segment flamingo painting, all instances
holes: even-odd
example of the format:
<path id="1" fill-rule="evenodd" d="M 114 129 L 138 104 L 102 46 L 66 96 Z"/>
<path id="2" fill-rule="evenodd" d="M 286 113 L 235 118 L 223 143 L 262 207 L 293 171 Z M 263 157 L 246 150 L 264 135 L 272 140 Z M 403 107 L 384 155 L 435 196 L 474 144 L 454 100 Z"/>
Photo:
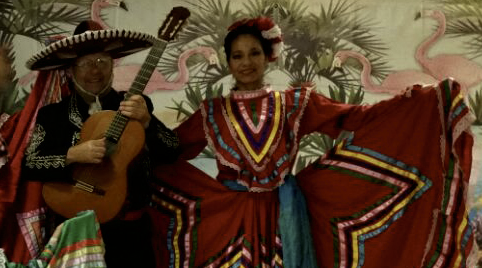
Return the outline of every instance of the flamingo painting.
<path id="1" fill-rule="evenodd" d="M 126 11 L 128 11 L 128 9 L 125 3 L 126 2 L 121 1 L 99 0 L 94 0 L 91 5 L 91 20 L 95 21 L 95 22 L 99 23 L 103 30 L 104 29 L 111 29 L 112 27 L 106 23 L 102 17 L 101 18 L 101 13 L 102 9 L 115 7 L 119 7 Z M 115 65 L 119 65 L 122 60 L 122 58 L 121 58 L 113 60 Z"/>
<path id="2" fill-rule="evenodd" d="M 428 57 L 428 51 L 436 42 L 442 38 L 445 33 L 446 25 L 446 19 L 444 13 L 438 10 L 425 10 L 422 12 L 417 13 L 416 19 L 423 18 L 430 18 L 435 20 L 438 22 L 438 26 L 435 32 L 423 41 L 420 44 L 417 48 L 415 56 L 416 60 L 422 67 L 424 72 L 440 80 L 442 80 L 448 77 L 452 77 L 461 84 L 461 87 L 466 90 L 478 84 L 482 81 L 482 68 L 474 62 L 460 55 L 454 54 L 439 54 L 433 57 Z"/>
<path id="3" fill-rule="evenodd" d="M 163 75 L 159 71 L 155 70 L 145 88 L 144 94 L 150 94 L 158 90 L 180 90 L 188 81 L 189 75 L 189 71 L 186 64 L 187 59 L 194 54 L 202 54 L 206 59 L 210 65 L 218 65 L 219 61 L 216 52 L 212 47 L 200 46 L 198 47 L 192 48 L 182 52 L 178 59 L 178 73 L 176 78 L 171 81 L 167 81 Z M 114 67 L 114 75 L 113 88 L 120 91 L 124 91 L 129 90 L 130 87 L 140 69 L 139 64 L 128 64 Z"/>
<path id="4" fill-rule="evenodd" d="M 128 11 L 126 4 L 122 1 L 99 0 L 98 0 L 94 0 L 92 3 L 91 8 L 91 18 L 92 20 L 97 22 L 101 25 L 103 29 L 108 29 L 112 28 L 101 18 L 101 10 L 105 8 L 112 7 L 119 7 L 125 10 L 126 11 Z"/>
<path id="5" fill-rule="evenodd" d="M 347 50 L 341 50 L 334 55 L 333 67 L 340 67 L 349 58 L 355 58 L 362 64 L 361 79 L 361 84 L 367 92 L 378 93 L 383 93 L 395 95 L 400 93 L 408 87 L 417 84 L 432 84 L 437 82 L 437 79 L 420 71 L 412 70 L 403 70 L 391 73 L 387 75 L 380 85 L 374 83 L 371 77 L 371 64 L 365 56 L 358 52 Z"/>

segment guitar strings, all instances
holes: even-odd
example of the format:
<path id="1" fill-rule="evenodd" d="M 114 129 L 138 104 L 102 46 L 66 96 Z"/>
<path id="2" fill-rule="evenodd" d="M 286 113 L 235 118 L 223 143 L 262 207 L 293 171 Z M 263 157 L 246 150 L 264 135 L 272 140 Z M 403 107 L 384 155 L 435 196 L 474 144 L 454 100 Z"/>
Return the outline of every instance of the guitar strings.
<path id="1" fill-rule="evenodd" d="M 157 67 L 157 63 L 166 47 L 166 42 L 161 42 L 159 39 L 154 42 L 155 46 L 151 50 L 142 66 L 140 71 L 137 75 L 129 91 L 126 95 L 126 99 L 132 95 L 142 93 L 143 89 L 149 80 L 152 74 L 153 70 Z M 118 111 L 114 117 L 110 127 L 107 131 L 106 135 L 112 138 L 116 141 L 119 139 L 125 126 L 129 119 Z"/>

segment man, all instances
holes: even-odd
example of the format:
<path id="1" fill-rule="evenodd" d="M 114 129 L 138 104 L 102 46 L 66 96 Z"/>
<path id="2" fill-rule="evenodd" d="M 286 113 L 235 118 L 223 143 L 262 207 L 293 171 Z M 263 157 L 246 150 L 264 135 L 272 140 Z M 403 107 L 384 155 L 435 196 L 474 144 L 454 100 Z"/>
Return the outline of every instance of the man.
<path id="1" fill-rule="evenodd" d="M 150 221 L 147 213 L 142 213 L 142 208 L 147 205 L 149 200 L 148 181 L 151 177 L 150 160 L 154 157 L 158 161 L 168 161 L 177 155 L 178 140 L 176 135 L 167 128 L 152 114 L 153 106 L 149 98 L 139 95 L 132 95 L 124 101 L 124 93 L 117 92 L 111 86 L 113 78 L 113 60 L 150 47 L 154 37 L 129 31 L 104 30 L 94 21 L 84 21 L 77 26 L 73 36 L 57 41 L 32 57 L 26 64 L 31 70 L 45 70 L 66 68 L 71 81 L 69 85 L 70 95 L 58 103 L 48 105 L 39 110 L 35 128 L 25 153 L 22 177 L 32 180 L 69 182 L 72 178 L 72 166 L 77 163 L 100 164 L 107 156 L 106 145 L 107 141 L 105 137 L 92 139 L 79 143 L 80 133 L 84 122 L 93 114 L 102 110 L 110 110 L 119 111 L 131 120 L 139 121 L 145 130 L 145 149 L 130 164 L 127 174 L 128 182 L 127 200 L 121 214 L 101 226 L 106 252 L 105 259 L 108 267 L 155 267 L 151 240 Z"/>

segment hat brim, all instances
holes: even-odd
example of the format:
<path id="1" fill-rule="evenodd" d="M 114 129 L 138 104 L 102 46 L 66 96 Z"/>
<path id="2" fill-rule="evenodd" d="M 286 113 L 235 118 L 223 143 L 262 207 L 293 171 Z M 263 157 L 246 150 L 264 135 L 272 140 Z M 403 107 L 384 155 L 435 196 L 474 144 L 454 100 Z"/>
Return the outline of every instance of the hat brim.
<path id="1" fill-rule="evenodd" d="M 30 58 L 26 63 L 26 67 L 32 70 L 48 70 L 62 67 L 69 64 L 78 57 L 92 53 L 105 52 L 110 54 L 112 58 L 120 58 L 146 49 L 152 46 L 156 38 L 149 34 L 126 30 L 110 29 L 105 30 L 88 31 L 54 42 Z"/>

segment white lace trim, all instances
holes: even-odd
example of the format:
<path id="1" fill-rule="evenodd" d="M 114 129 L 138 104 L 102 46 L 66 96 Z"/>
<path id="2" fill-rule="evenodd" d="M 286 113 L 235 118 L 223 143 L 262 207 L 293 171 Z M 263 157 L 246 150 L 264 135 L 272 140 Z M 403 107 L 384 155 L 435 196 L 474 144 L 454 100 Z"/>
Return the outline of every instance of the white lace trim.
<path id="1" fill-rule="evenodd" d="M 302 104 L 300 108 L 298 109 L 301 109 L 294 123 L 293 130 L 292 130 L 294 135 L 293 142 L 293 147 L 291 151 L 289 156 L 290 162 L 295 157 L 298 151 L 298 146 L 299 144 L 298 139 L 298 135 L 300 124 L 301 118 L 303 117 L 306 106 L 307 107 L 309 99 L 310 99 L 312 90 L 312 87 L 307 87 L 309 88 L 306 88 L 304 99 Z"/>
<path id="2" fill-rule="evenodd" d="M 1 247 L 0 250 L 0 268 L 6 268 L 7 261 L 6 256 L 3 249 Z"/>
<path id="3" fill-rule="evenodd" d="M 36 124 L 36 125 L 29 144 L 25 151 L 26 161 L 26 166 L 30 168 L 38 168 L 36 169 L 45 168 L 49 168 L 53 167 L 54 168 L 65 167 L 65 155 L 40 156 L 38 156 L 39 151 L 38 153 L 37 149 L 40 144 L 44 141 L 46 133 L 44 129 L 40 124 Z"/>
<path id="4" fill-rule="evenodd" d="M 0 129 L 4 123 L 9 119 L 10 115 L 6 113 L 2 113 L 0 116 Z"/>
<path id="5" fill-rule="evenodd" d="M 439 136 L 440 142 L 440 146 L 441 160 L 442 164 L 441 167 L 444 168 L 445 150 L 446 148 L 445 144 L 446 136 L 445 137 L 446 130 L 444 116 L 443 102 L 443 98 L 441 94 L 441 89 L 439 84 L 436 89 L 431 89 L 435 90 L 438 100 L 438 108 L 442 130 L 440 137 Z M 445 177 L 445 170 L 442 171 L 443 173 Z"/>
<path id="6" fill-rule="evenodd" d="M 215 150 L 214 142 L 210 134 L 210 129 L 208 126 L 208 113 L 207 108 L 204 101 L 200 106 L 200 110 L 203 117 L 203 125 L 205 137 L 208 143 L 208 146 L 214 149 L 216 157 L 221 165 L 231 168 L 239 173 L 242 169 L 240 166 L 225 159 L 222 154 Z M 236 180 L 237 183 L 247 188 L 249 192 L 264 192 L 271 191 L 277 188 L 284 183 L 284 178 L 290 171 L 290 166 L 284 170 L 280 172 L 280 181 L 273 186 L 268 188 L 264 187 L 250 187 L 246 181 L 240 180 Z M 281 138 L 281 135 L 278 139 L 270 149 L 267 155 L 263 161 L 265 163 L 261 166 L 253 165 L 254 159 L 253 161 L 247 151 L 243 150 L 245 147 L 239 148 L 248 160 L 250 163 L 252 168 L 257 171 L 261 171 L 265 169 L 267 163 L 270 158 L 268 155 L 271 155 L 278 145 Z M 281 106 L 282 112 L 281 116 L 282 124 L 281 130 L 284 128 L 284 123 L 286 114 L 285 95 L 283 93 L 280 95 L 281 99 Z M 236 135 L 233 136 L 233 131 L 234 131 L 231 127 L 230 122 L 226 122 L 231 133 L 232 137 L 237 142 L 241 142 L 236 139 Z M 229 119 L 223 106 L 221 105 L 223 114 L 226 120 L 230 120 Z M 306 106 L 306 102 L 302 106 Z M 217 177 L 212 179 L 217 180 Z M 300 114 L 299 116 L 298 121 L 301 116 Z M 217 100 L 221 102 L 223 100 Z M 265 92 L 267 91 L 261 90 Z"/>
<path id="7" fill-rule="evenodd" d="M 235 100 L 242 99 L 248 99 L 260 97 L 268 94 L 273 90 L 270 85 L 265 85 L 260 89 L 249 91 L 241 91 L 231 90 L 229 97 L 235 99 Z"/>
<path id="8" fill-rule="evenodd" d="M 227 114 L 226 108 L 223 104 L 223 99 L 221 99 L 221 107 L 222 113 L 227 125 L 230 132 L 231 136 L 235 142 L 241 152 L 248 161 L 250 165 L 255 171 L 259 172 L 265 170 L 267 165 L 271 161 L 271 157 L 273 153 L 278 147 L 282 137 L 281 133 L 284 131 L 285 117 L 286 113 L 285 96 L 284 92 L 280 92 L 281 103 L 280 112 L 280 123 L 279 127 L 276 131 L 276 140 L 272 144 L 267 153 L 261 161 L 261 165 L 258 165 L 251 155 L 249 153 L 239 138 Z M 274 99 L 274 106 L 276 102 L 276 99 Z"/>
<path id="9" fill-rule="evenodd" d="M 423 265 L 425 262 L 425 260 L 433 242 L 434 237 L 435 233 L 435 230 L 437 226 L 438 216 L 440 212 L 438 209 L 434 209 L 432 213 L 432 225 L 430 233 L 425 246 L 424 253 L 420 266 L 421 267 L 423 267 Z"/>
<path id="10" fill-rule="evenodd" d="M 203 101 L 200 106 L 200 110 L 203 118 L 203 125 L 205 137 L 208 143 L 208 146 L 213 149 L 217 158 L 222 165 L 229 167 L 239 172 L 240 172 L 241 168 L 239 166 L 232 163 L 226 160 L 216 149 L 214 145 L 214 142 L 209 134 L 210 129 L 207 124 L 208 119 L 208 115 Z M 212 179 L 217 180 L 216 176 Z"/>

